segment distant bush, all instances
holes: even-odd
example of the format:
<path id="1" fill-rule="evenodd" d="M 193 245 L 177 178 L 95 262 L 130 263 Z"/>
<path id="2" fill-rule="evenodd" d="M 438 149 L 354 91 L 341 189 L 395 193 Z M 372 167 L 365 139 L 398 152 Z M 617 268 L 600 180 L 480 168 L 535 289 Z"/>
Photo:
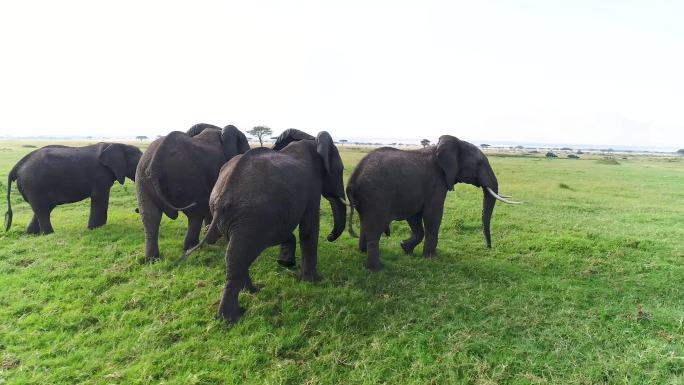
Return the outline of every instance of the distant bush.
<path id="1" fill-rule="evenodd" d="M 559 186 L 559 188 L 563 189 L 572 190 L 569 185 L 568 185 L 564 183 L 560 183 Z"/>
<path id="2" fill-rule="evenodd" d="M 574 154 L 569 154 L 568 153 L 567 158 L 574 159 L 579 159 L 580 157 Z"/>
<path id="3" fill-rule="evenodd" d="M 684 149 L 680 149 L 676 152 L 680 155 L 684 155 Z"/>
<path id="4" fill-rule="evenodd" d="M 548 152 L 547 152 L 545 156 L 548 158 L 556 158 L 557 156 L 556 154 L 550 151 Z"/>
<path id="5" fill-rule="evenodd" d="M 564 147 L 560 149 L 563 151 L 572 151 L 573 149 L 568 147 Z"/>
<path id="6" fill-rule="evenodd" d="M 37 146 L 28 144 L 23 144 L 25 145 L 21 145 L 21 147 L 28 148 L 37 148 Z"/>
<path id="7" fill-rule="evenodd" d="M 597 163 L 608 165 L 618 165 L 620 164 L 616 159 L 608 157 L 596 161 L 599 162 Z"/>

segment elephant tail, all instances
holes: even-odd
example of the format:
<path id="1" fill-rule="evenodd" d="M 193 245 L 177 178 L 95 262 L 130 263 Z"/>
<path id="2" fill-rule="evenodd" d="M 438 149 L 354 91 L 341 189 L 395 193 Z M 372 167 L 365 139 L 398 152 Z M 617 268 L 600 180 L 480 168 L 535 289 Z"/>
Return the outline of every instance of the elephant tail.
<path id="1" fill-rule="evenodd" d="M 184 262 L 191 254 L 201 248 L 207 241 L 210 235 L 218 230 L 218 221 L 216 216 L 214 216 L 211 222 L 206 231 L 205 235 L 199 243 L 195 246 L 185 251 L 185 253 L 175 262 L 174 266 L 177 266 Z"/>
<path id="2" fill-rule="evenodd" d="M 162 210 L 168 217 L 172 219 L 176 219 L 179 211 L 183 211 L 193 207 L 198 203 L 193 202 L 186 206 L 182 207 L 177 207 L 170 203 L 162 191 L 159 179 L 159 173 L 156 172 L 156 158 L 151 161 L 149 170 L 150 170 L 149 174 L 153 189 L 158 200 L 161 205 Z"/>
<path id="3" fill-rule="evenodd" d="M 8 231 L 11 226 L 13 214 L 11 206 L 11 183 L 17 179 L 17 164 L 10 172 L 8 176 L 7 191 L 7 211 L 5 215 L 5 231 Z"/>

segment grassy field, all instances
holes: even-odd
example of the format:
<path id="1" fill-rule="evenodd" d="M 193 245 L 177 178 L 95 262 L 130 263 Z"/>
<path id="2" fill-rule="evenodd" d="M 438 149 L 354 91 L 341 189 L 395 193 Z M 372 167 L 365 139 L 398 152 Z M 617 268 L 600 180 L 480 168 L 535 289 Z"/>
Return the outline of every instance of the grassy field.
<path id="1" fill-rule="evenodd" d="M 481 191 L 461 184 L 448 195 L 436 259 L 404 256 L 398 243 L 410 233 L 405 222 L 392 224 L 392 237 L 382 237 L 381 248 L 386 270 L 373 274 L 361 267 L 364 258 L 347 232 L 333 244 L 324 239 L 331 227 L 331 211 L 323 202 L 318 268 L 324 280 L 316 284 L 302 282 L 275 263 L 277 248 L 268 249 L 252 266 L 252 279 L 265 287 L 257 294 L 242 293 L 240 300 L 248 313 L 232 327 L 213 319 L 224 282 L 224 243 L 207 247 L 176 269 L 171 262 L 180 255 L 186 221 L 163 219 L 160 246 L 164 260 L 153 264 L 142 264 L 144 236 L 136 208 L 133 183 L 113 186 L 108 224 L 100 230 L 86 230 L 89 201 L 59 207 L 53 214 L 54 235 L 29 237 L 23 232 L 32 214 L 13 185 L 14 226 L 8 233 L 0 232 L 0 384 L 378 384 L 501 384 L 684 383 L 684 159 L 632 158 L 616 162 L 495 156 L 490 158 L 502 191 L 526 202 L 519 206 L 497 205 L 492 222 L 493 248 L 485 250 L 480 227 Z M 3 210 L 7 175 L 15 162 L 32 149 L 15 142 L 0 142 L 0 178 Z M 342 150 L 348 175 L 363 155 L 363 150 Z"/>

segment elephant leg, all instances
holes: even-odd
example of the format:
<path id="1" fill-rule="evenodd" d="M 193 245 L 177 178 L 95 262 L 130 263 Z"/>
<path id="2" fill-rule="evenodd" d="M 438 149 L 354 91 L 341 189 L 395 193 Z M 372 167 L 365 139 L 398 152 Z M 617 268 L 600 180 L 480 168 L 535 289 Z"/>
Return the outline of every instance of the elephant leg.
<path id="1" fill-rule="evenodd" d="M 204 217 L 200 215 L 194 213 L 188 216 L 188 227 L 185 238 L 184 243 L 184 250 L 186 251 L 195 246 L 199 243 L 199 237 Z"/>
<path id="2" fill-rule="evenodd" d="M 213 221 L 213 218 L 210 212 L 207 212 L 207 213 L 204 218 L 204 223 L 205 227 L 208 232 L 206 235 L 208 244 L 214 244 L 218 241 L 221 236 L 221 233 L 217 226 L 213 231 L 209 231 L 211 222 Z"/>
<path id="3" fill-rule="evenodd" d="M 443 211 L 443 202 L 430 210 L 425 210 L 423 216 L 423 220 L 425 227 L 425 242 L 423 248 L 423 257 L 434 257 L 436 254 L 436 246 L 437 248 L 439 230 L 441 223 Z"/>
<path id="4" fill-rule="evenodd" d="M 145 261 L 150 262 L 159 258 L 160 254 L 158 244 L 159 230 L 162 214 L 161 210 L 147 195 L 142 189 L 138 183 L 136 183 L 138 199 L 139 211 L 143 224 L 145 236 Z"/>
<path id="5" fill-rule="evenodd" d="M 226 283 L 223 291 L 223 295 L 219 305 L 217 317 L 231 322 L 235 322 L 244 314 L 245 309 L 239 306 L 238 296 L 243 287 L 250 291 L 256 291 L 249 275 L 249 267 L 262 250 L 254 246 L 255 242 L 248 242 L 246 237 L 237 237 L 233 236 L 229 242 L 226 252 Z"/>
<path id="6" fill-rule="evenodd" d="M 109 188 L 107 190 L 93 194 L 91 198 L 91 206 L 89 219 L 88 224 L 88 229 L 92 229 L 103 226 L 107 222 L 107 217 L 109 197 Z"/>
<path id="7" fill-rule="evenodd" d="M 362 227 L 360 231 L 359 238 L 359 248 L 360 252 L 365 253 L 367 252 L 367 242 L 366 233 Z"/>
<path id="8" fill-rule="evenodd" d="M 35 212 L 30 223 L 27 228 L 27 233 L 30 234 L 34 235 L 39 233 L 40 231 L 39 223 L 37 215 L 36 216 Z"/>
<path id="9" fill-rule="evenodd" d="M 37 210 L 33 209 L 36 213 L 38 219 L 40 231 L 41 234 L 50 234 L 54 232 L 53 228 L 51 224 L 50 216 L 52 209 L 53 211 L 54 205 L 53 207 L 43 208 Z"/>
<path id="10" fill-rule="evenodd" d="M 370 228 L 366 233 L 367 257 L 366 261 L 365 266 L 368 270 L 375 272 L 379 271 L 383 269 L 383 265 L 380 259 L 379 244 L 380 236 L 383 230 L 377 231 L 370 231 Z"/>
<path id="11" fill-rule="evenodd" d="M 287 241 L 280 245 L 280 254 L 277 260 L 277 263 L 284 267 L 289 268 L 293 268 L 296 264 L 295 254 L 296 250 L 296 238 L 293 233 Z"/>
<path id="12" fill-rule="evenodd" d="M 313 209 L 308 210 L 299 226 L 299 233 L 302 258 L 302 279 L 308 281 L 315 282 L 321 279 L 317 272 L 317 251 L 319 231 L 320 210 L 317 204 Z"/>
<path id="13" fill-rule="evenodd" d="M 411 255 L 414 249 L 423 239 L 424 235 L 424 231 L 422 221 L 422 217 L 421 212 L 408 218 L 407 221 L 410 227 L 412 232 L 411 237 L 401 242 L 401 246 L 405 253 Z"/>

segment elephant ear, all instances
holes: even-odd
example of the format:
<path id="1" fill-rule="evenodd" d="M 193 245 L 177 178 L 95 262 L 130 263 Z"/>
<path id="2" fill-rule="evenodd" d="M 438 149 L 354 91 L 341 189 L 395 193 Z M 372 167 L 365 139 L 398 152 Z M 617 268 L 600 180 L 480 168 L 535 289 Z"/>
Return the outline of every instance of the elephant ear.
<path id="1" fill-rule="evenodd" d="M 312 140 L 316 138 L 302 131 L 292 128 L 286 130 L 277 138 L 275 143 L 272 149 L 275 151 L 279 151 L 286 147 L 290 143 L 295 141 L 308 140 Z"/>
<path id="2" fill-rule="evenodd" d="M 330 173 L 331 169 L 331 164 L 334 159 L 330 159 L 334 156 L 334 144 L 332 138 L 327 131 L 323 131 L 317 134 L 316 140 L 317 148 L 317 152 L 321 157 L 323 161 L 324 166 L 326 173 Z"/>
<path id="3" fill-rule="evenodd" d="M 460 164 L 459 163 L 460 141 L 454 137 L 449 135 L 445 135 L 440 137 L 435 151 L 438 163 L 441 169 L 443 170 L 448 189 L 452 191 L 457 180 Z"/>
<path id="4" fill-rule="evenodd" d="M 249 145 L 246 136 L 238 129 L 232 125 L 228 125 L 222 130 L 220 138 L 224 154 L 227 161 L 239 154 L 242 154 L 249 150 Z"/>
<path id="5" fill-rule="evenodd" d="M 199 134 L 208 128 L 212 128 L 214 129 L 221 130 L 220 127 L 215 126 L 215 125 L 204 123 L 199 123 L 197 124 L 196 124 L 186 131 L 187 135 L 191 137 L 193 137 Z"/>
<path id="6" fill-rule="evenodd" d="M 125 181 L 126 171 L 126 158 L 124 152 L 123 144 L 113 143 L 103 143 L 100 149 L 98 156 L 99 162 L 110 170 L 114 175 L 116 180 L 123 185 Z"/>

